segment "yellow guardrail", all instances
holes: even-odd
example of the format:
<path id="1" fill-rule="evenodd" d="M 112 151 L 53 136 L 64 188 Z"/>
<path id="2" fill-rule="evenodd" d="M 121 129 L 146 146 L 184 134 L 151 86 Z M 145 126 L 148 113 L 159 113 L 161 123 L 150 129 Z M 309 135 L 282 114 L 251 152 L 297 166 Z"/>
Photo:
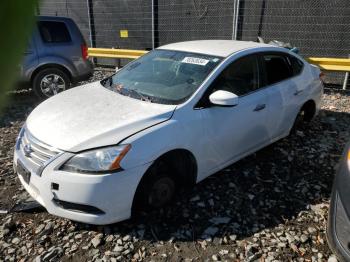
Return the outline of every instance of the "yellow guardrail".
<path id="1" fill-rule="evenodd" d="M 314 64 L 318 66 L 322 69 L 328 71 L 348 72 L 350 72 L 350 59 L 344 58 L 323 58 L 315 57 L 311 57 L 307 59 L 309 63 Z"/>
<path id="2" fill-rule="evenodd" d="M 121 49 L 99 48 L 88 48 L 88 53 L 89 57 L 110 58 L 118 58 L 131 59 L 135 59 L 143 55 L 148 52 L 143 50 Z M 350 72 L 350 59 L 342 58 L 328 58 L 312 57 L 307 58 L 309 63 L 314 64 L 320 67 L 321 69 L 329 71 Z"/>
<path id="3" fill-rule="evenodd" d="M 90 57 L 109 58 L 120 58 L 131 59 L 135 59 L 143 55 L 149 51 L 138 50 L 124 49 L 119 49 L 99 48 L 88 48 L 88 56 Z"/>

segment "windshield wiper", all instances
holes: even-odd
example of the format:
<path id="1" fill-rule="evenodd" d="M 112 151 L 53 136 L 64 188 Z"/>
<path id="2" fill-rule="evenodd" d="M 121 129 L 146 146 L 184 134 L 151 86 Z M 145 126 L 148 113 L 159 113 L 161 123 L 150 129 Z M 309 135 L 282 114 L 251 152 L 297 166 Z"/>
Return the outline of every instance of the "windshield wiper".
<path id="1" fill-rule="evenodd" d="M 125 89 L 127 92 L 135 94 L 143 101 L 150 102 L 152 103 L 152 99 L 151 98 L 146 96 L 135 89 Z"/>
<path id="2" fill-rule="evenodd" d="M 130 88 L 126 88 L 121 84 L 114 84 L 112 83 L 109 88 L 111 89 L 111 90 L 126 96 L 131 96 L 135 98 L 139 98 L 141 101 L 152 102 L 153 102 L 153 100 L 140 92 L 138 90 Z"/>

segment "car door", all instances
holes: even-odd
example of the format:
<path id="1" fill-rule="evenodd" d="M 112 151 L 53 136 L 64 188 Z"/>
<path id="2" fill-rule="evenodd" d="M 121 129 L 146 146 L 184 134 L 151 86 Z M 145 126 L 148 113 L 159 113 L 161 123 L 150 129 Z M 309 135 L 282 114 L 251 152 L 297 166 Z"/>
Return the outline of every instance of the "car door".
<path id="1" fill-rule="evenodd" d="M 293 124 L 296 116 L 299 110 L 303 90 L 302 85 L 303 87 L 302 79 L 296 76 L 302 71 L 302 64 L 297 65 L 298 62 L 294 60 L 289 54 L 280 52 L 270 52 L 268 53 L 261 54 L 261 64 L 264 74 L 264 86 L 268 91 L 268 102 L 269 106 L 268 111 L 268 116 L 269 135 L 272 142 L 288 134 L 289 130 Z"/>
<path id="2" fill-rule="evenodd" d="M 257 149 L 263 145 L 268 141 L 268 137 L 266 121 L 267 113 L 267 91 L 260 88 L 260 78 L 259 73 L 258 60 L 256 55 L 248 55 L 237 60 L 226 67 L 207 90 L 199 104 L 201 109 L 201 118 L 207 146 L 202 150 L 205 150 L 204 154 L 209 156 L 207 166 L 211 166 L 214 169 L 228 164 L 233 161 L 242 157 L 246 154 Z M 218 90 L 224 90 L 234 93 L 239 97 L 237 106 L 232 107 L 224 107 L 211 105 L 209 99 L 209 95 Z"/>

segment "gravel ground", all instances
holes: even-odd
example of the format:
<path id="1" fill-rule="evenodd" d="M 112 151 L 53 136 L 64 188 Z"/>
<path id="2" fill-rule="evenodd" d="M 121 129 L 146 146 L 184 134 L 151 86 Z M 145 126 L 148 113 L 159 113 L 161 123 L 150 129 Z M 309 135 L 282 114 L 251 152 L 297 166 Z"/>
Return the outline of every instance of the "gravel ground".
<path id="1" fill-rule="evenodd" d="M 21 186 L 17 177 L 12 170 L 13 147 L 20 128 L 27 116 L 38 103 L 29 92 L 19 92 L 11 96 L 12 101 L 0 118 L 0 261 L 86 261 L 90 260 L 101 261 L 278 261 L 337 261 L 328 248 L 325 233 L 325 228 L 332 182 L 342 150 L 349 137 L 350 111 L 350 94 L 342 91 L 326 90 L 322 109 L 318 117 L 304 129 L 244 159 L 208 178 L 196 186 L 190 194 L 177 197 L 176 202 L 164 209 L 120 223 L 106 226 L 94 226 L 78 223 L 50 215 L 41 207 L 25 211 L 20 208 L 31 206 L 33 202 Z M 97 71 L 93 79 L 100 79 L 104 75 Z"/>

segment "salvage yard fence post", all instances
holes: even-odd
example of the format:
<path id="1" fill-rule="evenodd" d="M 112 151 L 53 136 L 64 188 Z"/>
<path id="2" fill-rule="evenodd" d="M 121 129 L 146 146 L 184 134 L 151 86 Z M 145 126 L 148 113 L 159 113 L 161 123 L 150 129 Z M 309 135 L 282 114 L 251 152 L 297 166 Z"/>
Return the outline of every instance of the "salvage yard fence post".
<path id="1" fill-rule="evenodd" d="M 347 86 L 349 78 L 349 72 L 346 72 L 345 75 L 343 85 L 343 90 L 346 90 L 347 88 Z M 348 56 L 349 58 L 350 60 L 350 55 Z"/>

